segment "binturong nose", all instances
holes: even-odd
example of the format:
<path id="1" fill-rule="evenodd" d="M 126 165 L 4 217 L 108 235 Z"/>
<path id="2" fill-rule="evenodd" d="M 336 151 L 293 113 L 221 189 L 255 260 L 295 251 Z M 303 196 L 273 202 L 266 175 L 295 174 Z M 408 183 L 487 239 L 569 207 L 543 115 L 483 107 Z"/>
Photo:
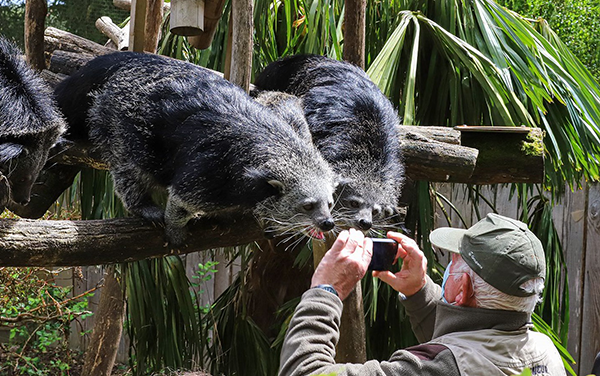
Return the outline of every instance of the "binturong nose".
<path id="1" fill-rule="evenodd" d="M 332 218 L 331 217 L 326 219 L 321 223 L 320 228 L 321 230 L 325 232 L 332 230 L 334 228 L 335 224 Z"/>
<path id="2" fill-rule="evenodd" d="M 372 226 L 372 221 L 368 219 L 363 219 L 365 218 L 361 219 L 360 219 L 358 223 L 358 226 L 360 229 L 365 231 L 370 229 Z"/>

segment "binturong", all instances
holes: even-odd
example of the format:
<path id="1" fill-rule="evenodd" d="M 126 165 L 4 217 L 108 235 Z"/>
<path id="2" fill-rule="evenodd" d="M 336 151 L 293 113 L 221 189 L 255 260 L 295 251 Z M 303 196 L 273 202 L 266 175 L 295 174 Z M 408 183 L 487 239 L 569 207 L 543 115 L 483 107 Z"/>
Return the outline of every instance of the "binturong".
<path id="1" fill-rule="evenodd" d="M 84 119 L 83 124 L 69 123 L 73 135 L 85 134 L 109 165 L 116 191 L 129 211 L 156 223 L 164 221 L 167 238 L 173 247 L 185 244 L 186 224 L 195 216 L 226 218 L 241 212 L 253 212 L 266 231 L 282 234 L 321 234 L 335 227 L 331 213 L 335 178 L 333 171 L 312 145 L 299 137 L 295 130 L 279 116 L 250 97 L 240 88 L 206 69 L 187 63 L 155 55 L 123 52 L 95 58 L 56 87 L 56 98 L 67 119 Z M 156 191 L 168 192 L 167 204 L 164 210 L 153 202 L 151 196 Z"/>
<path id="2" fill-rule="evenodd" d="M 351 64 L 316 55 L 296 55 L 279 60 L 268 65 L 254 82 L 258 91 L 281 91 L 298 96 L 302 99 L 304 112 L 314 144 L 339 176 L 339 185 L 336 191 L 335 219 L 345 227 L 355 227 L 365 232 L 383 228 L 396 220 L 398 201 L 404 179 L 404 172 L 398 140 L 397 126 L 399 122 L 397 114 L 390 101 L 369 78 L 363 70 Z"/>
<path id="3" fill-rule="evenodd" d="M 48 158 L 49 150 L 55 145 L 66 128 L 66 124 L 52 99 L 52 93 L 45 83 L 27 64 L 22 58 L 22 53 L 15 45 L 4 38 L 0 37 L 0 206 L 4 209 L 11 201 L 20 205 L 27 205 L 30 201 L 31 189 Z"/>

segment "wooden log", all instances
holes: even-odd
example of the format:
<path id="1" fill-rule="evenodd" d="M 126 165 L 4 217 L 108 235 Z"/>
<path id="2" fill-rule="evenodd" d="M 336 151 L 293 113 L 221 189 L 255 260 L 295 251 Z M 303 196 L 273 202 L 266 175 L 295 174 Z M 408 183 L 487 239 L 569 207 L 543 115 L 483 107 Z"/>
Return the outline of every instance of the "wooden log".
<path id="1" fill-rule="evenodd" d="M 476 149 L 438 141 L 429 138 L 420 133 L 420 128 L 428 128 L 426 127 L 405 127 L 401 132 L 400 141 L 400 145 L 403 155 L 406 173 L 412 180 L 425 180 L 435 182 L 465 182 L 469 181 L 477 163 L 477 159 L 479 151 Z M 441 134 L 441 129 L 437 131 Z M 451 129 L 447 130 L 452 133 Z"/>
<path id="2" fill-rule="evenodd" d="M 461 131 L 461 145 L 479 150 L 476 168 L 469 180 L 472 184 L 522 183 L 542 183 L 544 178 L 544 158 L 543 131 L 539 128 L 513 127 L 477 127 L 461 126 L 456 128 Z"/>
<path id="3" fill-rule="evenodd" d="M 96 20 L 95 25 L 97 29 L 111 40 L 119 51 L 123 51 L 127 50 L 129 43 L 129 35 L 128 30 L 130 28 L 122 29 L 112 21 L 111 17 L 103 16 Z"/>
<path id="4" fill-rule="evenodd" d="M 52 88 L 56 87 L 61 81 L 67 77 L 67 75 L 53 72 L 47 69 L 45 69 L 40 72 L 40 75 L 45 82 Z"/>
<path id="5" fill-rule="evenodd" d="M 47 4 L 46 0 L 27 0 L 25 3 L 25 53 L 28 64 L 34 69 L 40 71 L 46 68 L 46 64 L 44 56 L 44 34 L 45 20 L 47 12 Z"/>
<path id="6" fill-rule="evenodd" d="M 411 133 L 420 135 L 425 138 L 449 144 L 457 145 L 461 145 L 461 134 L 460 130 L 448 127 L 436 126 L 423 126 L 405 125 L 401 125 L 397 127 L 400 134 L 403 135 Z"/>
<path id="7" fill-rule="evenodd" d="M 187 225 L 190 230 L 187 246 L 179 249 L 170 249 L 166 243 L 163 230 L 142 219 L 136 218 L 76 221 L 54 220 L 0 219 L 0 266 L 76 266 L 109 264 L 133 261 L 166 255 L 183 254 L 210 249 L 247 244 L 263 238 L 263 232 L 252 216 L 239 214 L 225 224 L 213 219 L 201 219 Z"/>
<path id="8" fill-rule="evenodd" d="M 70 75 L 72 74 L 87 62 L 96 56 L 91 54 L 85 53 L 80 53 L 60 50 L 56 50 L 52 55 L 50 59 L 49 69 L 51 72 L 66 75 Z"/>
<path id="9" fill-rule="evenodd" d="M 71 33 L 53 27 L 49 27 L 45 29 L 44 38 L 45 49 L 47 56 L 51 56 L 55 50 L 60 50 L 72 52 L 90 54 L 96 56 L 115 52 L 115 49 L 108 48 L 99 44 Z"/>

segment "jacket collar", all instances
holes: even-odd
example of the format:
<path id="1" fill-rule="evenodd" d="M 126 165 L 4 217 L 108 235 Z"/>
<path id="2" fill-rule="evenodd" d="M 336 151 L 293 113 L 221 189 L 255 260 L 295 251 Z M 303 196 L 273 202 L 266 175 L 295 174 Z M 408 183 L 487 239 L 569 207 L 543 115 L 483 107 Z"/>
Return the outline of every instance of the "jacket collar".
<path id="1" fill-rule="evenodd" d="M 485 329 L 493 329 L 505 331 L 513 331 L 521 329 L 528 329 L 533 327 L 530 313 L 504 310 L 495 310 L 457 306 L 444 303 L 440 301 L 437 306 L 436 313 L 436 321 L 433 336 L 435 338 L 451 332 L 471 331 Z"/>

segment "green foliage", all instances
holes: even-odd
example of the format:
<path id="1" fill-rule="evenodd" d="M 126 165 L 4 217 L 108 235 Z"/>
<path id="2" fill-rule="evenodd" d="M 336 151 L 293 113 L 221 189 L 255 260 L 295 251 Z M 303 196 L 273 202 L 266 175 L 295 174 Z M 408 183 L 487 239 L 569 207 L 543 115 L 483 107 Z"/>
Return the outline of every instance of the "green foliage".
<path id="1" fill-rule="evenodd" d="M 498 0 L 499 4 L 503 5 L 523 15 L 535 19 L 544 18 L 565 44 L 586 66 L 592 73 L 596 80 L 600 82 L 600 37 L 597 32 L 600 28 L 600 3 L 596 0 Z"/>
<path id="2" fill-rule="evenodd" d="M 245 246 L 227 250 L 233 253 L 232 259 L 239 257 L 242 263 L 241 270 L 232 284 L 218 297 L 208 313 L 203 316 L 203 339 L 211 339 L 206 342 L 206 351 L 207 369 L 214 375 L 255 375 L 260 376 L 275 375 L 278 369 L 279 351 L 273 349 L 270 341 L 247 313 L 249 295 L 247 291 L 245 280 L 247 276 L 248 267 L 253 251 L 253 246 Z"/>
<path id="3" fill-rule="evenodd" d="M 546 173 L 548 189 L 562 189 L 564 181 L 576 186 L 583 177 L 594 180 L 600 179 L 599 160 L 600 150 L 600 87 L 585 68 L 543 22 L 532 22 L 506 10 L 489 0 L 461 1 L 408 1 L 409 10 L 402 11 L 400 23 L 367 72 L 375 83 L 398 104 L 405 125 L 523 125 L 542 128 L 546 131 L 545 146 L 548 158 Z"/>
<path id="4" fill-rule="evenodd" d="M 46 19 L 46 26 L 51 26 L 59 28 L 99 43 L 103 44 L 107 41 L 107 37 L 101 34 L 95 27 L 95 21 L 102 16 L 110 16 L 116 24 L 129 16 L 129 12 L 115 8 L 111 0 L 53 0 L 48 2 L 48 15 Z M 0 34 L 9 38 L 17 42 L 23 48 L 24 36 L 24 27 L 25 1 L 21 0 L 0 0 Z"/>
<path id="5" fill-rule="evenodd" d="M 24 2 L 16 2 L 12 0 L 0 0 L 0 35 L 16 42 L 18 45 L 23 46 L 24 40 L 24 19 L 25 11 Z"/>
<path id="6" fill-rule="evenodd" d="M 56 375 L 68 375 L 76 364 L 79 354 L 68 349 L 68 341 L 71 330 L 71 322 L 79 318 L 84 318 L 92 314 L 87 309 L 87 302 L 85 298 L 92 293 L 90 292 L 71 298 L 71 288 L 57 286 L 52 278 L 54 274 L 38 268 L 0 268 L 0 336 L 3 329 L 9 329 L 8 342 L 0 344 L 0 375 L 33 375 L 37 376 Z"/>
<path id="7" fill-rule="evenodd" d="M 135 355 L 134 374 L 143 375 L 166 368 L 177 369 L 183 368 L 192 369 L 201 361 L 200 357 L 202 344 L 196 309 L 198 306 L 197 297 L 193 292 L 189 281 L 185 273 L 185 267 L 179 257 L 169 256 L 164 258 L 147 260 L 125 264 L 126 288 L 128 317 L 127 326 Z"/>

